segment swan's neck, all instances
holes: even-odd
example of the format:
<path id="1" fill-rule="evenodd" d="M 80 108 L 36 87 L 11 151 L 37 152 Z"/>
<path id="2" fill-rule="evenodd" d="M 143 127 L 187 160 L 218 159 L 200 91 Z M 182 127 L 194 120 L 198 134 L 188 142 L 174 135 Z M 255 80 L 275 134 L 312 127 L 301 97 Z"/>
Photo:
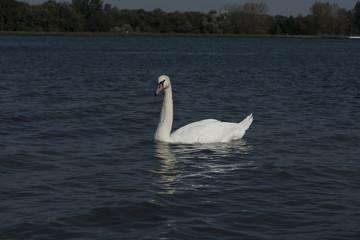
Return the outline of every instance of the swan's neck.
<path id="1" fill-rule="evenodd" d="M 170 135 L 172 127 L 173 119 L 173 108 L 172 91 L 171 86 L 170 86 L 165 89 L 164 90 L 164 97 L 162 107 L 159 124 L 155 133 L 154 138 L 156 141 L 169 142 L 170 140 Z"/>

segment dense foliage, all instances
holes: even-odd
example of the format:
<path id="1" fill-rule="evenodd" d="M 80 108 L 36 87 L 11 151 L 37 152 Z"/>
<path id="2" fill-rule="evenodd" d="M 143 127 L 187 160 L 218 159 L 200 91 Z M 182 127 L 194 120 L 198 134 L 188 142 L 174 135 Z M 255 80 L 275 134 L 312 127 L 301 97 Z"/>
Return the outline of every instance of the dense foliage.
<path id="1" fill-rule="evenodd" d="M 354 9 L 349 11 L 335 4 L 315 2 L 310 8 L 310 14 L 306 16 L 299 15 L 295 17 L 279 16 L 268 16 L 268 5 L 261 3 L 247 3 L 243 5 L 225 5 L 222 11 L 213 10 L 208 13 L 196 12 L 165 12 L 160 9 L 156 9 L 152 11 L 121 9 L 105 4 L 100 0 L 72 0 L 72 4 L 63 1 L 58 3 L 54 0 L 50 0 L 40 5 L 30 5 L 24 2 L 13 0 L 0 0 L 0 31 L 41 31 L 64 32 L 141 32 L 164 33 L 194 33 L 267 34 L 314 35 L 347 35 L 351 33 L 360 34 L 360 0 L 355 4 Z"/>

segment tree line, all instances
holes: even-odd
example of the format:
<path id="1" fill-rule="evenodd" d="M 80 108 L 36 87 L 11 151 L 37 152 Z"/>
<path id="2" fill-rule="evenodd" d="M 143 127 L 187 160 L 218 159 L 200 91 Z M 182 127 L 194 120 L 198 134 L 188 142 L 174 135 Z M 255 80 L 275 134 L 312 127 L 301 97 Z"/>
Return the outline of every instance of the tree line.
<path id="1" fill-rule="evenodd" d="M 315 2 L 310 8 L 310 13 L 306 16 L 268 16 L 268 6 L 264 3 L 247 3 L 243 5 L 233 4 L 226 4 L 221 11 L 212 10 L 208 13 L 196 12 L 166 12 L 158 8 L 152 11 L 123 9 L 119 9 L 109 4 L 105 4 L 100 0 L 74 0 L 70 3 L 50 0 L 38 5 L 31 5 L 24 2 L 13 0 L 0 0 L 0 31 L 34 31 L 69 32 L 115 32 L 178 33 L 238 34 L 309 35 L 347 35 L 360 33 L 360 1 L 357 1 L 352 11 L 340 8 L 338 4 Z"/>

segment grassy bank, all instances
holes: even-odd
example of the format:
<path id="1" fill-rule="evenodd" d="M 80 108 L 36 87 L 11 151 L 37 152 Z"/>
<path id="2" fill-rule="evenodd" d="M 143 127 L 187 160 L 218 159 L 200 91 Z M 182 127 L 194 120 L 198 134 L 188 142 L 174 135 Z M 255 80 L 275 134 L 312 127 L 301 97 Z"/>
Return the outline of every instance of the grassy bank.
<path id="1" fill-rule="evenodd" d="M 311 39 L 318 38 L 348 38 L 348 36 L 333 36 L 325 35 L 327 36 L 295 35 L 279 35 L 257 34 L 216 34 L 194 33 L 146 33 L 134 32 L 128 33 L 106 32 L 49 32 L 27 31 L 0 31 L 0 35 L 5 36 L 66 36 L 117 36 L 126 37 L 130 36 L 153 37 L 222 37 L 245 38 L 300 38 L 302 39 L 307 38 Z"/>

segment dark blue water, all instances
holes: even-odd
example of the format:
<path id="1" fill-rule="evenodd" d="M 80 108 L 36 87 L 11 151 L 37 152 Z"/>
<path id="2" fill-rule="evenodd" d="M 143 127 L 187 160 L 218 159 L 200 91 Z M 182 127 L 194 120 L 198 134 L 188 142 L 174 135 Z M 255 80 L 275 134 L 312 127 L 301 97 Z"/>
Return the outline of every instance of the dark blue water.
<path id="1" fill-rule="evenodd" d="M 201 38 L 71 37 L 7 37 L 0 37 L 0 239 L 360 239 L 360 233 L 360 42 L 348 40 Z M 171 76 L 174 94 L 174 129 L 193 121 L 209 118 L 238 122 L 252 112 L 255 119 L 243 140 L 225 144 L 197 145 L 171 145 L 154 143 L 152 139 L 159 117 L 163 95 L 153 97 L 157 79 L 162 73 Z"/>

